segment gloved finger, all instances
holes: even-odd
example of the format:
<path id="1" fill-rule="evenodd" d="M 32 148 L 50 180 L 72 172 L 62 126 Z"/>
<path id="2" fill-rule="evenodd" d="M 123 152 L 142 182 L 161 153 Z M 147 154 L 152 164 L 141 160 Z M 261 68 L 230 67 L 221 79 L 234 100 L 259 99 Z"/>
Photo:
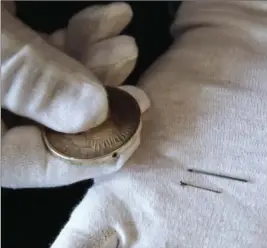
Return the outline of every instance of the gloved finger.
<path id="1" fill-rule="evenodd" d="M 138 55 L 138 49 L 134 39 L 131 37 L 122 35 L 113 38 L 107 39 L 92 45 L 84 54 L 82 57 L 81 62 L 97 76 L 103 84 L 113 86 L 121 85 L 124 81 L 134 69 Z"/>
<path id="2" fill-rule="evenodd" d="M 137 87 L 129 85 L 124 85 L 119 87 L 121 89 L 122 89 L 127 92 L 132 96 L 133 96 L 139 105 L 140 108 L 142 113 L 143 113 L 150 108 L 151 103 L 147 95 L 144 91 Z"/>
<path id="3" fill-rule="evenodd" d="M 62 51 L 66 50 L 65 49 L 65 43 L 66 39 L 65 38 L 66 34 L 66 30 L 64 29 L 61 29 L 57 30 L 51 34 L 48 38 L 48 42 L 52 45 L 56 47 Z"/>
<path id="4" fill-rule="evenodd" d="M 36 126 L 21 126 L 19 127 L 12 128 L 5 132 L 3 128 L 3 134 L 6 134 L 2 137 L 1 162 L 1 182 L 2 186 L 14 188 L 45 187 L 50 187 L 61 186 L 92 178 L 97 178 L 101 176 L 110 174 L 120 169 L 139 146 L 140 142 L 140 134 L 141 128 L 139 128 L 136 134 L 124 149 L 120 151 L 120 156 L 115 159 L 110 159 L 100 164 L 90 163 L 92 164 L 75 165 L 52 154 L 46 147 L 43 140 L 42 131 Z"/>
<path id="5" fill-rule="evenodd" d="M 106 91 L 95 76 L 81 64 L 51 46 L 42 39 L 33 31 L 4 10 L 2 11 L 1 50 L 1 103 L 3 107 L 18 115 L 24 116 L 32 119 L 46 126 L 58 131 L 72 133 L 87 130 L 100 124 L 106 119 L 108 110 L 108 103 Z"/>
<path id="6" fill-rule="evenodd" d="M 90 71 L 96 75 L 101 82 L 105 85 L 116 86 L 122 84 L 134 69 L 138 55 L 138 49 L 136 44 L 133 38 L 128 36 L 123 35 L 112 38 L 104 40 L 90 46 L 88 50 L 82 55 L 81 61 Z M 53 45 L 63 51 L 64 51 L 65 41 L 65 30 L 61 29 L 53 33 L 48 39 L 49 43 Z"/>
<path id="7" fill-rule="evenodd" d="M 67 29 L 66 38 L 66 52 L 71 56 L 80 61 L 81 56 L 86 50 L 90 44 L 96 43 L 98 41 L 118 35 L 129 23 L 132 17 L 132 11 L 129 5 L 122 2 L 112 3 L 107 5 L 99 6 L 94 6 L 86 9 L 73 16 L 69 22 Z"/>
<path id="8" fill-rule="evenodd" d="M 98 187 L 97 189 L 92 191 L 93 192 L 88 191 L 86 195 L 74 210 L 71 215 L 69 220 L 64 227 L 50 248 L 62 248 L 60 247 L 69 248 L 91 247 L 98 248 L 115 248 L 119 247 L 120 241 L 120 235 L 115 224 L 112 223 L 112 221 L 107 221 L 110 219 L 108 214 L 106 210 L 106 206 L 110 206 L 109 211 L 113 214 L 112 216 L 116 221 L 116 214 L 120 215 L 120 208 L 116 209 L 119 206 L 114 206 L 110 200 L 105 198 L 106 194 L 109 189 L 104 187 L 107 192 L 103 193 L 103 189 Z M 103 201 L 106 204 L 103 207 Z"/>

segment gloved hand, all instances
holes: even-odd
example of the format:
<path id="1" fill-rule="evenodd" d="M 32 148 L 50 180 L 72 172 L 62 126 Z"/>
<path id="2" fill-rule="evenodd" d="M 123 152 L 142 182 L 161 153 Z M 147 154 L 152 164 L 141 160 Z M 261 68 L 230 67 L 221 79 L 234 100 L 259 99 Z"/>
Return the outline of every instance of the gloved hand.
<path id="1" fill-rule="evenodd" d="M 176 40 L 172 46 L 150 69 L 142 78 L 141 85 L 151 100 L 151 107 L 144 119 L 142 141 L 139 149 L 119 172 L 114 175 L 105 177 L 89 190 L 84 198 L 71 215 L 69 220 L 51 248 L 79 248 L 83 247 L 98 248 L 131 248 L 193 248 L 197 247 L 214 248 L 236 247 L 235 248 L 265 247 L 267 243 L 267 197 L 266 193 L 267 175 L 267 83 L 267 3 L 262 1 L 238 2 L 204 2 L 183 2 L 172 28 Z M 236 176 L 251 180 L 247 183 L 187 172 L 188 167 Z M 192 187 L 181 186 L 180 181 L 188 181 L 201 186 L 222 190 L 221 195 Z"/>
<path id="2" fill-rule="evenodd" d="M 70 21 L 65 33 L 65 42 L 62 35 L 58 32 L 50 37 L 42 35 L 49 42 L 76 59 L 76 61 L 51 45 L 9 13 L 6 9 L 2 7 L 1 60 L 1 106 L 17 115 L 26 117 L 55 130 L 68 133 L 74 133 L 87 130 L 100 124 L 106 119 L 108 107 L 106 92 L 100 82 L 113 86 L 121 84 L 133 69 L 138 55 L 136 44 L 132 37 L 124 36 L 119 36 L 119 34 L 131 20 L 132 14 L 130 7 L 123 3 L 116 3 L 105 6 L 95 6 L 75 15 Z M 18 126 L 8 130 L 2 121 L 1 130 L 2 137 L 1 178 L 1 185 L 5 187 L 47 187 L 63 185 L 113 172 L 119 169 L 128 158 L 135 151 L 140 143 L 136 142 L 127 153 L 120 156 L 120 165 L 114 164 L 100 170 L 89 166 L 79 166 L 71 165 L 50 154 L 44 145 L 40 129 L 37 125 L 27 126 Z M 150 105 L 146 95 L 137 88 L 128 86 L 122 88 L 135 97 L 143 111 Z M 80 48 L 78 55 L 76 47 Z M 15 10 L 10 6 L 9 11 Z M 81 59 L 85 66 L 80 64 Z"/>

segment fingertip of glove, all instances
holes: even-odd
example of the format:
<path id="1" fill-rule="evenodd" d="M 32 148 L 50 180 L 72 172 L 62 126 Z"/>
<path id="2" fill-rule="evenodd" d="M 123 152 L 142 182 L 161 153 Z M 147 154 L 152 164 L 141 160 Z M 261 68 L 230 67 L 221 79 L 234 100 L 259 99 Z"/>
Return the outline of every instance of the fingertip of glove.
<path id="1" fill-rule="evenodd" d="M 77 133 L 88 130 L 99 125 L 107 118 L 108 112 L 108 99 L 106 89 L 99 83 L 90 83 L 83 81 L 87 79 L 82 78 L 82 83 L 77 83 L 69 84 L 69 87 L 65 87 L 64 91 L 62 90 L 60 95 L 58 95 L 53 99 L 49 99 L 50 104 L 44 105 L 41 111 L 37 110 L 28 115 L 33 119 L 47 127 L 59 132 L 66 133 Z"/>
<path id="2" fill-rule="evenodd" d="M 93 103 L 90 102 L 90 104 L 94 110 L 95 111 L 90 111 L 91 113 L 91 118 L 89 118 L 88 124 L 85 125 L 85 131 L 86 129 L 95 127 L 99 125 L 106 120 L 108 113 L 108 98 L 107 93 L 105 88 L 101 86 L 102 87 L 99 87 L 95 90 Z"/>
<path id="3" fill-rule="evenodd" d="M 66 30 L 64 29 L 58 29 L 49 36 L 48 41 L 53 45 L 60 49 L 64 50 L 65 42 L 65 36 Z"/>
<path id="4" fill-rule="evenodd" d="M 93 90 L 89 89 L 88 91 L 84 90 L 81 93 L 80 99 L 74 99 L 73 105 L 75 106 L 71 110 L 71 114 L 67 116 L 68 121 L 65 126 L 61 125 L 62 129 L 58 131 L 69 133 L 76 133 L 86 131 L 99 125 L 106 120 L 108 113 L 108 102 L 107 93 L 104 87 L 97 85 Z"/>
<path id="5" fill-rule="evenodd" d="M 103 5 L 95 5 L 91 7 L 89 7 L 79 12 L 72 17 L 69 22 L 70 25 L 73 24 L 79 20 L 83 20 L 86 24 L 86 20 L 97 20 L 97 22 L 101 21 L 102 20 L 108 20 L 106 19 L 112 20 L 114 17 L 117 21 L 119 19 L 124 19 L 128 24 L 131 19 L 133 15 L 133 14 L 132 10 L 129 4 L 121 2 L 114 2 L 116 3 L 112 3 Z"/>
<path id="6" fill-rule="evenodd" d="M 68 42 L 68 49 L 73 50 L 75 45 L 80 43 L 81 45 L 85 42 L 87 46 L 92 43 L 94 43 L 104 39 L 118 35 L 129 23 L 132 19 L 133 13 L 130 6 L 125 3 L 118 2 L 105 5 L 99 5 L 87 8 L 79 12 L 73 16 L 70 20 L 68 24 L 67 30 Z"/>
<path id="7" fill-rule="evenodd" d="M 124 2 L 116 2 L 106 5 L 106 9 L 114 13 L 120 14 L 124 14 L 124 15 L 129 17 L 129 19 L 131 19 L 133 15 L 132 9 L 131 8 L 129 4 Z"/>
<path id="8" fill-rule="evenodd" d="M 134 38 L 126 35 L 121 35 L 116 37 L 105 40 L 97 43 L 91 46 L 86 53 L 84 53 L 82 60 L 86 67 L 90 69 L 101 81 L 105 85 L 117 86 L 123 83 L 133 70 L 135 66 L 138 55 L 138 49 Z"/>

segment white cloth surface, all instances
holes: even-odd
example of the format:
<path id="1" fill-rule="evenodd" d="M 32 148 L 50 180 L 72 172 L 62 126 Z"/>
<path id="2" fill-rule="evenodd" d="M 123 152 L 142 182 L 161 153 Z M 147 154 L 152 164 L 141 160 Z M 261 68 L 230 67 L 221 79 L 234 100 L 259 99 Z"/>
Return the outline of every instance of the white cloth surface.
<path id="1" fill-rule="evenodd" d="M 183 3 L 172 28 L 176 40 L 168 52 L 159 59 L 142 78 L 141 85 L 151 100 L 151 107 L 143 120 L 142 142 L 139 149 L 120 172 L 101 179 L 94 187 L 90 189 L 71 215 L 69 220 L 51 248 L 79 248 L 83 247 L 98 248 L 108 247 L 113 248 L 216 248 L 267 248 L 267 242 L 267 121 L 267 1 L 228 2 L 224 1 L 206 2 L 195 1 Z M 249 184 L 208 176 L 187 173 L 187 168 L 196 168 L 250 179 Z M 217 194 L 195 188 L 179 186 L 181 180 L 189 181 L 204 186 L 221 189 L 223 194 Z"/>
<path id="2" fill-rule="evenodd" d="M 90 49 L 91 53 L 95 55 L 83 62 L 95 68 L 101 67 L 102 71 L 96 76 L 85 66 L 50 45 L 54 45 L 68 54 L 72 51 L 71 46 L 65 47 L 71 37 L 67 30 L 61 30 L 47 38 L 49 43 L 9 13 L 3 7 L 1 13 L 2 26 L 1 35 L 1 106 L 16 114 L 27 117 L 53 129 L 63 132 L 73 133 L 89 129 L 98 125 L 104 121 L 107 115 L 108 105 L 106 92 L 101 84 L 104 77 L 104 83 L 111 85 L 121 84 L 124 79 L 133 70 L 127 64 L 136 62 L 137 55 L 136 44 L 132 38 L 125 36 L 118 36 L 121 31 L 129 22 L 132 16 L 130 6 L 124 3 L 115 3 L 100 7 L 95 11 L 95 7 L 85 9 L 82 13 L 84 26 L 92 27 L 87 35 L 91 37 L 86 49 L 80 46 L 82 50 Z M 120 154 L 118 161 L 97 166 L 82 166 L 72 165 L 52 155 L 47 150 L 43 142 L 40 126 L 17 126 L 9 130 L 5 128 L 2 121 L 1 134 L 1 168 L 1 186 L 16 188 L 39 187 L 51 187 L 64 185 L 114 172 L 120 169 L 126 161 L 139 146 L 141 126 L 135 138 Z M 140 106 L 142 112 L 150 106 L 146 95 L 142 90 L 129 86 L 121 88 L 135 97 Z M 75 28 L 75 35 L 86 37 L 78 17 L 82 14 L 78 13 L 70 21 L 70 26 Z M 107 59 L 103 55 L 111 49 L 118 47 L 123 48 L 124 53 L 113 52 Z M 74 47 L 80 44 L 73 39 L 71 43 Z M 115 66 L 120 61 L 120 70 Z M 112 74 L 112 78 L 106 76 Z M 96 45 L 101 43 L 100 48 Z M 68 35 L 65 39 L 66 31 Z M 96 55 L 101 52 L 101 56 Z"/>

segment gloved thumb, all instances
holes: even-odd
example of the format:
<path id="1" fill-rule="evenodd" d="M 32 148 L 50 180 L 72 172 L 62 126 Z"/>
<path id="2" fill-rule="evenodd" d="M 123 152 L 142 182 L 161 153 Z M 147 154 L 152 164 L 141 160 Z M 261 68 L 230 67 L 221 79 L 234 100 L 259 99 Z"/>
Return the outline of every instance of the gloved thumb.
<path id="1" fill-rule="evenodd" d="M 57 131 L 64 132 L 73 133 L 87 130 L 100 124 L 106 119 L 108 108 L 108 103 L 106 91 L 97 79 L 82 65 L 75 60 L 67 56 L 51 46 L 41 39 L 37 34 L 10 14 L 2 7 L 1 54 L 1 106 L 18 115 L 27 117 L 40 123 Z"/>
<path id="2" fill-rule="evenodd" d="M 109 187 L 102 186 L 101 188 L 96 186 L 93 191 L 89 190 L 85 195 L 81 202 L 75 208 L 70 217 L 70 218 L 57 237 L 50 248 L 79 248 L 83 247 L 106 248 L 126 247 L 122 235 L 125 236 L 121 231 L 122 227 L 119 220 L 121 215 L 125 215 L 124 211 L 124 207 L 117 203 L 114 204 L 113 192 L 111 192 Z M 107 199 L 107 195 L 109 192 L 112 196 Z M 95 199 L 92 203 L 91 199 Z M 110 213 L 112 213 L 112 218 L 110 214 Z M 115 224 L 113 220 L 116 220 Z M 97 209 L 97 211 L 93 210 Z"/>

